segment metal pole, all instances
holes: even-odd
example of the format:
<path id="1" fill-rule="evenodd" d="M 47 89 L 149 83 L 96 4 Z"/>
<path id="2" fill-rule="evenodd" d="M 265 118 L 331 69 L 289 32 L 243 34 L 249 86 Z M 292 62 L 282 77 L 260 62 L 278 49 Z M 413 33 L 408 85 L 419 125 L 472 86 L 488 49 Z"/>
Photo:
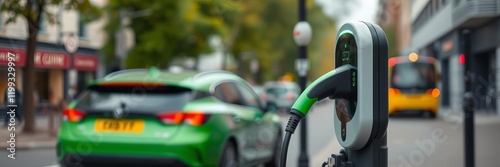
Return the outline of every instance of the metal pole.
<path id="1" fill-rule="evenodd" d="M 222 69 L 223 70 L 227 70 L 226 68 L 227 60 L 229 52 L 229 48 L 227 46 L 223 46 L 225 47 L 225 49 L 223 53 Z"/>
<path id="2" fill-rule="evenodd" d="M 119 60 L 120 60 L 120 64 L 119 65 L 121 69 L 125 69 L 126 68 L 125 64 L 126 62 L 125 61 L 128 55 L 128 51 L 126 47 L 127 43 L 126 42 L 127 40 L 125 32 L 125 27 L 130 23 L 125 23 L 125 19 L 130 19 L 147 16 L 151 15 L 152 11 L 153 10 L 147 9 L 133 12 L 129 11 L 123 8 L 119 10 L 119 18 L 120 20 L 119 29 L 115 34 L 115 53 Z"/>
<path id="3" fill-rule="evenodd" d="M 119 69 L 125 69 L 125 60 L 126 56 L 125 47 L 125 42 L 124 33 L 125 25 L 124 20 L 126 16 L 125 9 L 120 9 L 119 12 L 119 19 L 120 25 L 118 30 L 115 34 L 115 53 L 117 57 L 120 61 L 119 67 L 121 68 Z"/>
<path id="4" fill-rule="evenodd" d="M 464 29 L 466 30 L 462 30 L 462 51 L 465 56 L 465 64 L 466 80 L 465 89 L 467 93 L 464 94 L 464 101 L 463 105 L 464 115 L 464 153 L 465 167 L 475 167 L 474 132 L 474 98 L 473 94 L 474 86 L 473 81 L 472 74 L 474 67 L 472 59 L 471 49 L 470 47 L 471 33 L 469 29 Z"/>
<path id="5" fill-rule="evenodd" d="M 468 92 L 464 95 L 464 145 L 465 151 L 464 149 L 465 155 L 465 167 L 474 167 L 475 165 L 475 161 L 474 140 L 474 103 L 472 93 Z"/>
<path id="6" fill-rule="evenodd" d="M 308 167 L 309 165 L 309 161 L 307 151 L 307 117 L 306 117 L 301 120 L 300 125 L 301 129 L 300 136 L 300 151 L 298 167 Z M 299 15 L 298 13 L 299 21 L 306 21 L 306 7 L 305 0 L 299 0 L 298 6 L 299 10 Z M 307 73 L 303 73 L 305 74 L 299 74 L 299 84 L 303 92 L 306 88 L 307 80 Z M 299 46 L 299 54 L 298 59 L 301 60 L 307 60 L 307 46 Z"/>

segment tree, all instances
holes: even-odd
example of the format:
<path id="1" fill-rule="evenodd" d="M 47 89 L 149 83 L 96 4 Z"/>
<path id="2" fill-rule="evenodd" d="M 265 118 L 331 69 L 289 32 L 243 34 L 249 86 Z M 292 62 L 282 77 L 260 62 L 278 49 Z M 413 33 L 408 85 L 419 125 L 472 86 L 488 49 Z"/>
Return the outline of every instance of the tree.
<path id="1" fill-rule="evenodd" d="M 293 36 L 293 28 L 297 22 L 298 7 L 297 1 L 280 0 L 254 1 L 247 0 L 245 1 L 237 1 L 234 5 L 237 10 L 234 10 L 221 14 L 228 31 L 237 33 L 228 33 L 227 39 L 225 43 L 238 63 L 238 72 L 241 76 L 248 77 L 250 70 L 247 64 L 249 61 L 245 59 L 242 53 L 246 53 L 251 52 L 257 58 L 260 65 L 259 78 L 259 82 L 264 82 L 268 80 L 276 80 L 281 76 L 291 72 L 296 76 L 295 67 L 295 63 L 298 53 L 298 46 L 294 43 Z M 332 34 L 332 29 L 335 33 L 335 26 L 334 21 L 326 16 L 319 7 L 312 1 L 308 1 L 307 6 L 308 21 L 311 25 L 313 29 L 313 37 L 309 47 L 309 57 L 316 60 L 328 55 L 325 53 L 330 53 L 333 58 L 333 45 L 326 48 L 319 45 L 325 40 L 334 41 L 335 36 L 325 36 L 325 34 Z M 316 66 L 310 70 L 316 72 L 319 66 Z"/>
<path id="2" fill-rule="evenodd" d="M 88 0 L 13 0 L 5 0 L 2 6 L 2 10 L 9 14 L 6 24 L 13 23 L 19 18 L 26 19 L 28 35 L 26 42 L 26 64 L 24 72 L 25 78 L 23 82 L 23 92 L 25 92 L 23 98 L 25 122 L 23 132 L 28 133 L 34 132 L 35 128 L 35 121 L 34 117 L 35 113 L 33 102 L 34 98 L 29 94 L 34 91 L 34 54 L 36 50 L 37 40 L 40 22 L 42 16 L 47 19 L 50 24 L 56 24 L 55 14 L 45 9 L 49 6 L 63 5 L 65 10 L 76 10 L 86 15 L 87 21 L 97 17 L 99 13 L 98 9 L 91 5 Z"/>
<path id="3" fill-rule="evenodd" d="M 108 23 L 105 28 L 108 33 L 108 41 L 101 51 L 107 56 L 107 64 L 115 60 L 115 44 L 114 33 L 119 27 L 119 23 L 118 14 L 119 10 L 139 11 L 147 9 L 151 10 L 151 14 L 147 16 L 136 18 L 130 21 L 129 27 L 134 31 L 136 44 L 127 55 L 126 68 L 142 68 L 150 66 L 157 66 L 161 68 L 168 66 L 174 58 L 187 57 L 196 57 L 202 53 L 206 53 L 210 51 L 210 47 L 207 43 L 209 36 L 223 33 L 221 28 L 224 22 L 219 18 L 214 4 L 223 3 L 225 1 L 213 0 L 208 0 L 204 1 L 196 0 L 170 1 L 155 1 L 146 3 L 141 0 L 125 0 L 121 1 L 110 1 L 105 8 L 107 14 L 110 18 Z"/>
<path id="4" fill-rule="evenodd" d="M 248 64 L 254 59 L 258 60 L 260 69 L 258 76 L 258 81 L 275 80 L 280 76 L 295 70 L 295 63 L 298 53 L 298 48 L 293 39 L 293 28 L 297 21 L 297 2 L 286 0 L 271 0 L 263 1 L 241 0 L 194 0 L 172 1 L 156 1 L 152 3 L 145 3 L 140 0 L 126 0 L 124 1 L 112 1 L 107 5 L 106 10 L 110 21 L 106 27 L 109 37 L 102 51 L 107 57 L 107 63 L 115 61 L 115 47 L 113 34 L 119 27 L 118 10 L 123 9 L 137 11 L 148 9 L 153 10 L 151 15 L 132 20 L 129 27 L 134 31 L 136 38 L 136 46 L 130 51 L 126 62 L 127 68 L 141 68 L 151 66 L 166 67 L 174 58 L 191 57 L 196 57 L 200 54 L 212 51 L 205 41 L 212 35 L 221 35 L 226 52 L 238 63 L 227 65 L 228 70 L 234 71 L 241 76 L 247 78 L 253 78 Z M 325 40 L 334 41 L 334 36 L 329 39 L 324 39 L 326 33 L 330 34 L 335 28 L 334 21 L 326 16 L 318 6 L 311 0 L 308 4 L 308 19 L 314 30 L 311 45 L 318 45 Z M 329 53 L 333 53 L 333 45 L 328 48 L 311 46 L 310 53 L 311 57 L 317 57 Z"/>

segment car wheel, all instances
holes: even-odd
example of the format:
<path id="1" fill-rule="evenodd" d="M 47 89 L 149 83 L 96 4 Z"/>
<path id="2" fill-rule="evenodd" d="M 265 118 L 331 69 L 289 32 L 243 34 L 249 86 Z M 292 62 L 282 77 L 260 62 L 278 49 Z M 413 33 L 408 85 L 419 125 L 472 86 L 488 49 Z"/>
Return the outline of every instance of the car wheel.
<path id="1" fill-rule="evenodd" d="M 430 112 L 430 118 L 434 119 L 438 116 L 437 115 L 435 112 L 431 111 L 428 111 Z"/>
<path id="2" fill-rule="evenodd" d="M 279 134 L 278 134 L 274 150 L 272 159 L 264 165 L 266 166 L 264 167 L 279 167 L 280 160 L 281 156 L 282 140 L 283 140 L 282 137 L 281 133 Z"/>
<path id="3" fill-rule="evenodd" d="M 238 155 L 235 146 L 232 142 L 228 142 L 230 143 L 227 143 L 224 149 L 219 167 L 236 167 L 239 165 L 238 162 Z"/>

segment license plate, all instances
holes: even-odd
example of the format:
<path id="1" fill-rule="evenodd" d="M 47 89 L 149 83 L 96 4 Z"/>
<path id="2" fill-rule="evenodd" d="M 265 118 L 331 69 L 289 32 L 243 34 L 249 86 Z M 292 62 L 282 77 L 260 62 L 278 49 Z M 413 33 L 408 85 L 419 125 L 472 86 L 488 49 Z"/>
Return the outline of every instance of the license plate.
<path id="1" fill-rule="evenodd" d="M 144 120 L 139 120 L 125 119 L 119 120 L 121 119 L 96 119 L 94 128 L 95 132 L 111 132 L 126 133 L 142 133 L 144 128 Z"/>

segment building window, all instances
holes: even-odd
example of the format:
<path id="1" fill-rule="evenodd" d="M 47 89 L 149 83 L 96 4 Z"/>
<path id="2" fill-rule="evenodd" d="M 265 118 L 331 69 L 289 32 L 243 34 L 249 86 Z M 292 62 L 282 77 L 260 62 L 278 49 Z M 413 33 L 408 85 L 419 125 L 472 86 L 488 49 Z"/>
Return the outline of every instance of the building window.
<path id="1" fill-rule="evenodd" d="M 42 12 L 41 14 L 42 14 L 40 18 L 39 25 L 39 31 L 38 29 L 39 33 L 45 33 L 45 16 Z"/>
<path id="2" fill-rule="evenodd" d="M 79 30 L 78 34 L 79 32 L 79 37 L 82 38 L 86 38 L 87 36 L 87 26 L 85 22 L 84 17 L 81 13 L 79 16 L 78 24 Z"/>

